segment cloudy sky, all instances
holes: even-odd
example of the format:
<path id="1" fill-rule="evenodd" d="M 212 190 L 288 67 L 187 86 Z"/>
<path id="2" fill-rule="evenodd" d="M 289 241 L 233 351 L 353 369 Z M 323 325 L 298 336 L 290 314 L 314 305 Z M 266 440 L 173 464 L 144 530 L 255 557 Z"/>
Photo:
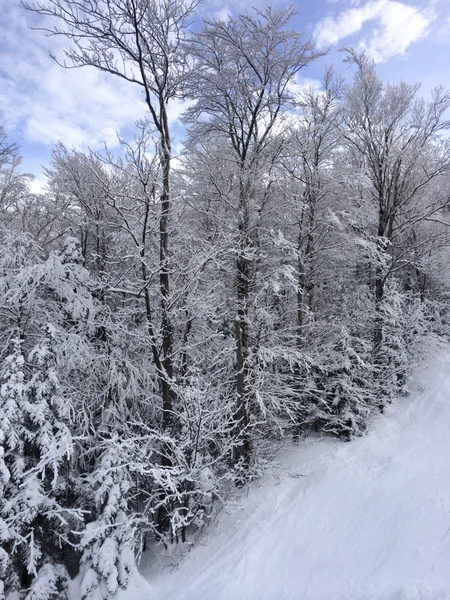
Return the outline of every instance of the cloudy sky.
<path id="1" fill-rule="evenodd" d="M 88 68 L 77 70 L 63 70 L 49 56 L 49 51 L 59 53 L 65 44 L 62 38 L 50 38 L 28 28 L 34 16 L 24 10 L 18 0 L 3 0 L 0 15 L 0 123 L 4 125 L 10 139 L 19 143 L 24 159 L 23 168 L 37 176 L 37 186 L 42 178 L 42 165 L 48 164 L 52 147 L 61 139 L 69 147 L 100 149 L 105 142 L 112 147 L 117 143 L 116 131 L 125 135 L 131 131 L 134 122 L 145 113 L 139 88 Z M 327 64 L 334 64 L 339 72 L 348 79 L 353 75 L 342 62 L 343 56 L 337 51 L 342 45 L 364 47 L 378 63 L 380 76 L 387 81 L 422 82 L 421 94 L 427 95 L 434 86 L 441 84 L 450 87 L 450 0 L 303 0 L 298 3 L 298 15 L 293 26 L 311 36 L 321 50 L 332 46 L 329 54 L 301 72 L 305 83 L 317 81 Z M 228 11 L 233 14 L 253 6 L 261 7 L 267 3 L 263 0 L 205 0 L 200 11 L 206 16 L 221 16 Z M 183 108 L 180 102 L 171 107 L 171 116 L 176 130 L 182 135 L 176 121 Z M 272 0 L 271 5 L 284 5 L 283 0 Z"/>

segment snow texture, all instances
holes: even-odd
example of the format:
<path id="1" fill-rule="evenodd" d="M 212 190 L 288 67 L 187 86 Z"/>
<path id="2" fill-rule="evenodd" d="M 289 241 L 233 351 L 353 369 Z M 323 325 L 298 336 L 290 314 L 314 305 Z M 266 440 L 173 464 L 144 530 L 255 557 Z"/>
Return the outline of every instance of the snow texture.
<path id="1" fill-rule="evenodd" d="M 118 598 L 126 600 L 265 600 L 450 600 L 450 353 L 413 381 L 412 394 L 399 400 L 372 424 L 368 435 L 348 443 L 327 439 L 311 439 L 283 453 L 276 468 L 244 495 L 236 506 L 227 509 L 196 547 L 173 569 L 156 567 L 156 557 L 146 554 L 143 574 L 150 583 L 134 580 L 131 589 Z"/>

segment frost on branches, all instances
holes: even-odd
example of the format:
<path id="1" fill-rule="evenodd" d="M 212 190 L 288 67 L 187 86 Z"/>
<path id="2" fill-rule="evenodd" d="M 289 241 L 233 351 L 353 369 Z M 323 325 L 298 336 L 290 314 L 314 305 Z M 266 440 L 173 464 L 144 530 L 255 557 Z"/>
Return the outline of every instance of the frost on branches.
<path id="1" fill-rule="evenodd" d="M 134 546 L 136 524 L 127 502 L 131 485 L 127 464 L 123 465 L 120 451 L 114 447 L 117 443 L 113 438 L 107 446 L 110 446 L 98 460 L 98 464 L 94 472 L 86 477 L 82 484 L 88 488 L 88 494 L 93 493 L 94 504 L 90 513 L 90 519 L 94 516 L 98 518 L 87 523 L 80 544 L 83 550 L 81 561 L 81 586 L 80 591 L 82 600 L 107 600 L 114 597 L 119 588 L 126 588 L 131 574 L 135 568 Z"/>
<path id="2" fill-rule="evenodd" d="M 120 151 L 84 152 L 57 144 L 46 172 L 48 187 L 39 197 L 29 192 L 17 149 L 0 129 L 0 585 L 8 600 L 65 598 L 76 585 L 79 600 L 114 600 L 129 584 L 147 541 L 164 545 L 190 544 L 229 495 L 255 477 L 283 438 L 328 434 L 347 441 L 366 432 L 371 418 L 407 389 L 409 376 L 418 359 L 449 338 L 450 160 L 449 123 L 450 94 L 439 88 L 423 101 L 415 84 L 384 84 L 368 54 L 347 48 L 348 82 L 327 68 L 319 89 L 298 85 L 309 64 L 320 55 L 311 41 L 292 29 L 294 10 L 269 8 L 207 20 L 198 34 L 190 30 L 197 3 L 183 0 L 102 3 L 44 0 L 30 7 L 61 38 L 74 42 L 67 54 L 68 65 L 93 67 L 143 89 L 147 117 L 136 124 L 134 140 L 120 139 Z M 170 101 L 182 97 L 190 103 L 182 118 L 186 128 L 183 154 L 173 160 Z"/>
<path id="3" fill-rule="evenodd" d="M 67 526 L 69 514 L 78 512 L 65 506 L 65 481 L 73 445 L 71 434 L 61 415 L 62 400 L 59 396 L 59 386 L 55 368 L 55 358 L 50 349 L 54 334 L 53 326 L 48 325 L 41 343 L 30 352 L 26 362 L 23 353 L 23 342 L 17 333 L 10 341 L 10 354 L 5 357 L 0 371 L 2 403 L 0 407 L 2 450 L 2 484 L 3 492 L 0 504 L 2 563 L 1 575 L 6 593 L 21 592 L 30 588 L 23 597 L 29 599 L 50 598 L 47 586 L 48 573 L 53 573 L 54 586 L 61 586 L 61 598 L 68 573 L 60 562 L 60 554 L 69 533 Z"/>

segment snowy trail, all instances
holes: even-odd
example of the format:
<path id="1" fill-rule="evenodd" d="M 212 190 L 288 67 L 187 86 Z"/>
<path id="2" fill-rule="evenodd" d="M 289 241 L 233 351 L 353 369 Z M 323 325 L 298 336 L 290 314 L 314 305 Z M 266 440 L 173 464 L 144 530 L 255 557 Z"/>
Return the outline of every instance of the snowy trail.
<path id="1" fill-rule="evenodd" d="M 251 489 L 238 508 L 230 510 L 209 530 L 202 543 L 183 559 L 177 570 L 149 576 L 151 589 L 141 596 L 133 594 L 133 600 L 320 600 L 450 600 L 450 356 L 445 356 L 417 380 L 412 395 L 398 401 L 373 423 L 369 435 L 348 444 L 331 440 L 311 440 L 284 453 L 280 458 L 280 467 Z"/>

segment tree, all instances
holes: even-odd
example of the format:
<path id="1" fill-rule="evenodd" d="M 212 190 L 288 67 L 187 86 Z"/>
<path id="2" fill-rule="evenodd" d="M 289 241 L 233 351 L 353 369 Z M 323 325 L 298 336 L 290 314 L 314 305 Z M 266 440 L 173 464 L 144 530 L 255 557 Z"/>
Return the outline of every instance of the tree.
<path id="1" fill-rule="evenodd" d="M 347 273 L 343 281 L 344 289 L 331 285 L 328 289 L 328 296 L 337 295 L 328 312 L 322 315 L 314 330 L 316 338 L 311 351 L 313 355 L 313 368 L 303 376 L 305 384 L 300 394 L 303 422 L 307 427 L 336 435 L 342 439 L 348 440 L 365 432 L 374 403 L 373 369 L 371 359 L 371 348 L 370 327 L 372 323 L 372 299 L 361 284 Z M 349 292 L 348 285 L 354 288 Z"/>
<path id="2" fill-rule="evenodd" d="M 77 150 L 70 151 L 60 142 L 52 153 L 52 162 L 50 167 L 44 169 L 47 180 L 48 191 L 46 195 L 58 216 L 54 223 L 53 242 L 58 241 L 62 236 L 70 235 L 78 237 L 83 257 L 83 264 L 100 280 L 105 279 L 109 252 L 109 247 L 112 232 L 108 229 L 108 208 L 103 191 L 98 181 L 98 172 L 102 170 L 102 166 L 99 160 L 91 154 L 87 155 Z"/>
<path id="3" fill-rule="evenodd" d="M 416 261 L 418 256 L 427 245 L 414 242 L 415 232 L 419 223 L 437 218 L 448 203 L 447 193 L 428 194 L 434 185 L 450 168 L 450 143 L 440 135 L 450 127 L 445 114 L 450 105 L 450 94 L 441 88 L 435 89 L 429 102 L 417 97 L 419 86 L 404 83 L 384 85 L 377 75 L 374 62 L 364 53 L 349 49 L 346 60 L 357 68 L 353 86 L 347 90 L 343 133 L 349 158 L 354 164 L 359 164 L 368 182 L 367 190 L 376 214 L 373 232 L 368 235 L 375 245 L 373 253 L 375 271 L 373 280 L 376 311 L 373 333 L 373 357 L 376 365 L 379 361 L 383 337 L 383 321 L 381 309 L 387 279 L 395 272 Z"/>
<path id="4" fill-rule="evenodd" d="M 297 100 L 297 115 L 292 119 L 293 131 L 285 145 L 282 162 L 283 168 L 287 174 L 286 192 L 290 195 L 290 212 L 296 221 L 296 238 L 294 250 L 297 257 L 297 335 L 299 347 L 303 344 L 309 321 L 314 320 L 314 292 L 317 285 L 315 267 L 328 244 L 325 241 L 330 225 L 327 213 L 331 208 L 330 193 L 334 183 L 335 174 L 331 169 L 333 156 L 340 143 L 339 125 L 342 119 L 342 109 L 341 105 L 343 82 L 335 77 L 332 69 L 327 69 L 324 77 L 323 88 L 319 92 L 311 88 L 302 91 Z"/>
<path id="5" fill-rule="evenodd" d="M 58 551 L 67 541 L 69 533 L 67 526 L 71 514 L 78 512 L 64 505 L 66 490 L 66 477 L 73 446 L 72 437 L 64 418 L 63 400 L 60 396 L 54 355 L 52 350 L 54 331 L 52 325 L 47 325 L 44 338 L 29 354 L 28 360 L 33 366 L 34 374 L 25 363 L 21 333 L 17 332 L 11 340 L 11 353 L 5 359 L 1 369 L 1 388 L 2 406 L 0 412 L 2 423 L 2 482 L 3 492 L 0 507 L 1 537 L 1 549 L 8 557 L 1 572 L 6 592 L 27 592 L 27 600 L 37 597 L 43 600 L 51 597 L 51 589 L 42 590 L 40 596 L 36 596 L 39 585 L 45 587 L 52 578 L 55 586 L 60 585 L 60 597 L 65 597 L 64 589 L 69 577 Z"/>
<path id="6" fill-rule="evenodd" d="M 3 225 L 17 226 L 24 231 L 28 228 L 27 210 L 31 200 L 31 195 L 28 191 L 28 184 L 34 177 L 30 174 L 20 173 L 19 168 L 22 161 L 17 145 L 7 141 L 7 137 L 3 127 L 0 124 L 0 217 Z"/>
<path id="7" fill-rule="evenodd" d="M 55 18 L 60 25 L 50 29 L 44 29 L 48 35 L 64 36 L 74 44 L 65 52 L 67 61 L 62 66 L 77 67 L 92 66 L 102 71 L 119 77 L 142 88 L 148 113 L 158 141 L 158 155 L 161 168 L 159 230 L 159 288 L 163 317 L 161 323 L 162 348 L 160 358 L 159 376 L 163 400 L 163 422 L 165 428 L 170 428 L 173 417 L 173 327 L 170 317 L 170 279 L 169 222 L 171 211 L 171 178 L 172 142 L 169 121 L 169 102 L 181 95 L 190 71 L 188 58 L 182 47 L 186 29 L 190 23 L 196 3 L 183 0 L 115 0 L 105 3 L 97 1 L 81 4 L 73 0 L 51 0 L 38 3 L 23 3 L 26 8 L 40 15 Z"/>
<path id="8" fill-rule="evenodd" d="M 73 436 L 78 436 L 78 445 L 82 439 L 80 423 L 88 407 L 83 404 L 84 396 L 77 390 L 90 389 L 87 374 L 80 375 L 79 365 L 75 366 L 94 331 L 80 323 L 95 315 L 92 299 L 86 288 L 87 274 L 79 263 L 81 256 L 76 238 L 66 238 L 61 254 L 52 253 L 45 261 L 26 235 L 13 237 L 5 236 L 2 240 L 2 258 L 0 284 L 2 294 L 0 335 L 4 343 L 0 370 L 1 378 L 2 480 L 3 493 L 0 503 L 1 534 L 0 545 L 9 559 L 2 567 L 6 593 L 15 593 L 30 600 L 47 600 L 56 588 L 59 596 L 65 598 L 65 587 L 69 578 L 68 569 L 73 569 L 74 532 L 83 528 L 83 517 L 75 487 L 78 463 Z"/>
<path id="9" fill-rule="evenodd" d="M 293 99 L 291 88 L 295 83 L 298 72 L 318 56 L 312 44 L 301 35 L 286 28 L 294 13 L 293 9 L 277 10 L 270 8 L 223 21 L 215 20 L 205 23 L 204 29 L 193 40 L 192 51 L 198 65 L 189 90 L 197 102 L 185 112 L 187 123 L 197 123 L 189 129 L 191 144 L 200 148 L 199 142 L 210 139 L 223 153 L 231 168 L 232 189 L 220 191 L 229 205 L 236 227 L 236 234 L 233 240 L 235 257 L 235 317 L 234 321 L 236 400 L 234 417 L 236 441 L 234 461 L 248 467 L 251 457 L 250 426 L 249 408 L 254 396 L 252 389 L 252 317 L 250 313 L 258 275 L 258 267 L 261 256 L 261 220 L 269 202 L 272 182 L 271 170 L 283 143 L 283 135 L 276 125 L 281 124 L 283 113 L 291 107 Z"/>

